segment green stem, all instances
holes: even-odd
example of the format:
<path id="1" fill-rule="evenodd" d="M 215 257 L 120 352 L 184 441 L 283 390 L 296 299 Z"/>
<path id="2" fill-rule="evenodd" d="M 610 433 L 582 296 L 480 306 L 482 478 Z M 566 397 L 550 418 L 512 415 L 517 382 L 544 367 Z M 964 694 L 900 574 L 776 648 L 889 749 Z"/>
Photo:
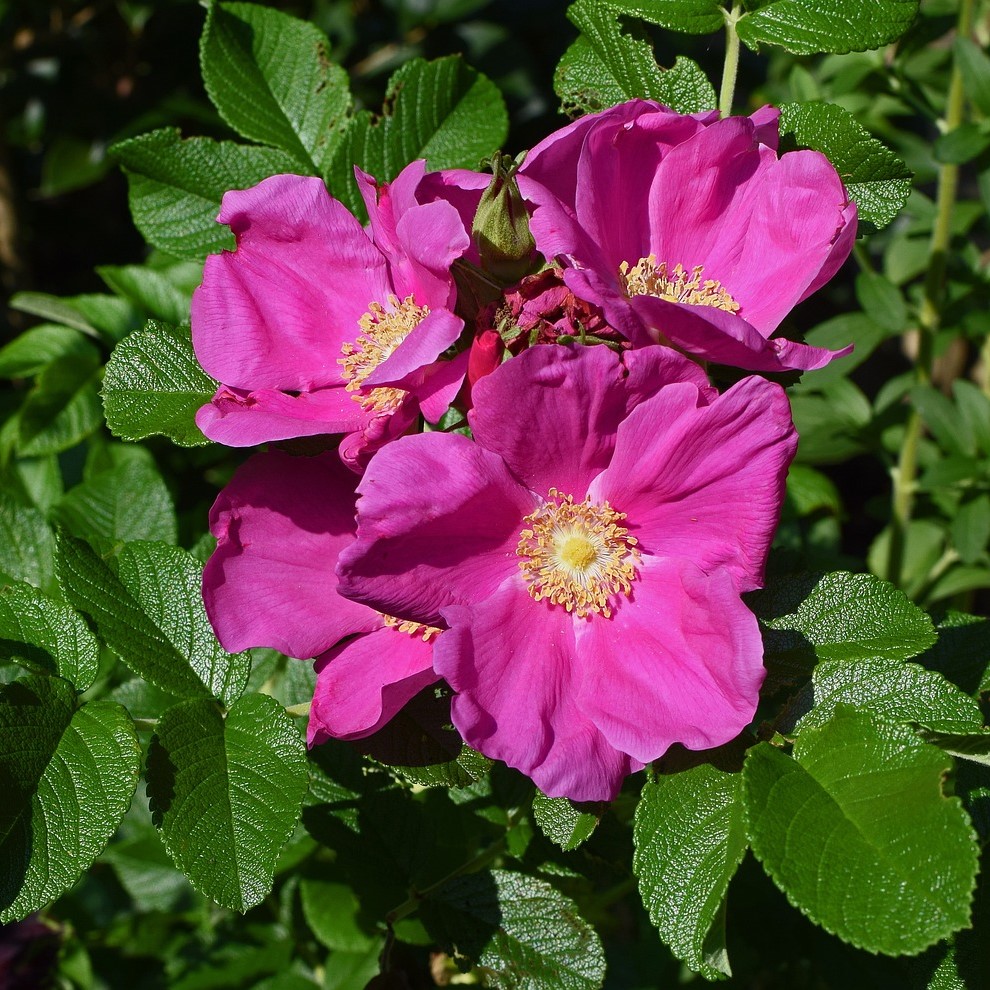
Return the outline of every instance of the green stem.
<path id="1" fill-rule="evenodd" d="M 929 252 L 929 263 L 924 283 L 918 322 L 918 352 L 915 364 L 915 381 L 920 385 L 931 384 L 934 359 L 934 342 L 941 323 L 941 312 L 953 214 L 958 188 L 958 165 L 944 164 L 939 167 L 937 178 L 936 218 L 932 233 Z M 893 474 L 892 525 L 887 564 L 887 578 L 896 584 L 902 584 L 906 534 L 912 515 L 916 485 L 919 446 L 923 430 L 922 418 L 916 408 L 911 409 L 898 462 Z M 954 63 L 947 100 L 943 131 L 948 134 L 962 124 L 965 116 L 965 95 L 962 76 L 958 63 Z M 973 0 L 961 0 L 957 28 L 959 37 L 968 37 L 972 29 Z"/>
<path id="2" fill-rule="evenodd" d="M 291 706 L 286 706 L 285 711 L 291 717 L 306 717 L 309 715 L 311 707 L 311 702 L 307 702 Z"/>
<path id="3" fill-rule="evenodd" d="M 740 39 L 736 30 L 736 24 L 742 15 L 741 6 L 738 2 L 734 2 L 730 11 L 725 14 L 726 32 L 726 48 L 719 100 L 719 110 L 722 117 L 728 116 L 731 112 L 737 75 L 740 49 Z"/>

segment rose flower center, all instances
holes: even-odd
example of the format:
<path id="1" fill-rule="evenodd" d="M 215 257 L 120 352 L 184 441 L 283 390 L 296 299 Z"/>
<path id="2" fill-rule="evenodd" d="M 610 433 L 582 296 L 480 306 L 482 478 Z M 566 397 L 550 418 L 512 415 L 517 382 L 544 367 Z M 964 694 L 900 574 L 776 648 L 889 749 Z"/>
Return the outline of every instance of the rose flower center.
<path id="1" fill-rule="evenodd" d="M 521 531 L 516 553 L 531 596 L 538 602 L 545 598 L 582 618 L 594 613 L 611 618 L 610 600 L 619 593 L 628 593 L 636 576 L 635 565 L 640 558 L 637 542 L 620 523 L 626 514 L 615 511 L 608 502 L 593 505 L 588 498 L 576 504 L 572 496 L 550 488 L 548 502 L 522 521 L 528 527 Z"/>
<path id="2" fill-rule="evenodd" d="M 671 271 L 665 261 L 657 264 L 655 255 L 651 253 L 648 257 L 642 258 L 631 268 L 627 262 L 622 262 L 619 269 L 620 280 L 625 282 L 627 296 L 645 295 L 687 304 L 713 307 L 734 313 L 740 310 L 740 306 L 718 280 L 702 279 L 703 265 L 694 266 L 689 274 L 680 263 L 675 265 Z"/>
<path id="3" fill-rule="evenodd" d="M 380 613 L 386 627 L 392 628 L 416 638 L 420 638 L 425 642 L 429 642 L 443 630 L 424 624 L 401 619 L 384 613 Z"/>
<path id="4" fill-rule="evenodd" d="M 387 297 L 387 307 L 377 302 L 370 303 L 368 311 L 359 320 L 361 332 L 353 342 L 345 342 L 342 347 L 343 356 L 336 362 L 342 366 L 342 376 L 347 383 L 345 387 L 366 411 L 384 413 L 393 412 L 406 394 L 405 390 L 392 387 L 375 387 L 367 392 L 360 392 L 368 376 L 394 352 L 402 342 L 429 314 L 428 307 L 416 305 L 411 295 L 401 301 L 393 294 Z"/>

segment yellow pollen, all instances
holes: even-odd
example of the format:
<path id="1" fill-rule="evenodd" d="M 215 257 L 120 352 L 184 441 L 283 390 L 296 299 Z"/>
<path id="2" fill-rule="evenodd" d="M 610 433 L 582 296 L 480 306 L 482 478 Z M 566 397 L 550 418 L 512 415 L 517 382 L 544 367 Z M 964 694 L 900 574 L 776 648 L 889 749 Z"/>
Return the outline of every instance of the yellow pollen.
<path id="1" fill-rule="evenodd" d="M 576 504 L 573 497 L 550 488 L 548 502 L 525 519 L 516 552 L 530 594 L 537 602 L 545 598 L 582 618 L 595 613 L 608 618 L 612 616 L 611 599 L 619 593 L 629 594 L 640 556 L 637 542 L 620 523 L 626 518 L 625 514 L 614 510 L 608 502 L 592 504 L 588 498 Z"/>
<path id="2" fill-rule="evenodd" d="M 361 332 L 353 342 L 345 342 L 342 347 L 343 357 L 338 359 L 346 385 L 346 390 L 353 393 L 352 397 L 368 411 L 386 413 L 394 410 L 406 394 L 405 390 L 392 387 L 374 387 L 368 392 L 361 391 L 368 376 L 395 351 L 402 342 L 429 313 L 428 307 L 416 305 L 412 295 L 400 301 L 393 293 L 387 297 L 387 307 L 377 302 L 370 302 L 368 311 L 358 320 Z"/>
<path id="3" fill-rule="evenodd" d="M 411 636 L 421 638 L 425 642 L 429 642 L 442 631 L 438 628 L 402 619 L 381 613 L 385 626 L 407 634 Z"/>
<path id="4" fill-rule="evenodd" d="M 718 280 L 702 280 L 703 266 L 697 265 L 688 273 L 680 263 L 669 270 L 666 261 L 658 265 L 654 253 L 645 258 L 641 258 L 632 268 L 627 262 L 622 262 L 619 269 L 620 278 L 625 282 L 627 296 L 645 295 L 687 304 L 713 307 L 734 313 L 740 310 L 740 306 Z"/>

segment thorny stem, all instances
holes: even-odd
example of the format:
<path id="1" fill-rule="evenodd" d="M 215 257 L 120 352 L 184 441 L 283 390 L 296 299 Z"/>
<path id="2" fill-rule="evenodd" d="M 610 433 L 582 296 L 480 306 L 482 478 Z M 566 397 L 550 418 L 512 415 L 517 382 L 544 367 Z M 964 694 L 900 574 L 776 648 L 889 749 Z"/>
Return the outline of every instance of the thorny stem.
<path id="1" fill-rule="evenodd" d="M 952 216 L 957 194 L 959 169 L 957 165 L 941 164 L 937 177 L 936 214 L 929 250 L 929 263 L 924 283 L 918 322 L 918 352 L 915 364 L 915 382 L 920 385 L 931 384 L 934 355 L 934 341 L 940 325 L 948 251 L 950 246 Z M 917 408 L 911 409 L 899 458 L 893 474 L 892 523 L 887 565 L 887 578 L 895 584 L 902 584 L 906 534 L 911 518 L 916 487 L 918 450 L 924 426 Z M 954 61 L 943 127 L 944 133 L 950 133 L 963 123 L 965 111 L 965 95 L 962 76 L 958 63 Z M 957 25 L 957 36 L 968 38 L 972 30 L 973 0 L 961 0 Z"/>
<path id="2" fill-rule="evenodd" d="M 726 30 L 726 48 L 719 100 L 719 110 L 722 117 L 728 116 L 731 112 L 737 75 L 740 49 L 740 40 L 736 29 L 736 25 L 742 14 L 740 2 L 734 2 L 730 11 L 725 14 Z"/>

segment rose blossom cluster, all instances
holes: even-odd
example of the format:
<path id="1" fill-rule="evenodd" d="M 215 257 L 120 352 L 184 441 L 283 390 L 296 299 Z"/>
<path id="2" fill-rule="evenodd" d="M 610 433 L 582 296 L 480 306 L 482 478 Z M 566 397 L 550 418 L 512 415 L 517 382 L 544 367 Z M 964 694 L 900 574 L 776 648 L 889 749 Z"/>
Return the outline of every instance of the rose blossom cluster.
<path id="1" fill-rule="evenodd" d="M 315 661 L 318 677 L 307 734 L 311 745 L 374 734 L 423 688 L 443 678 L 453 692 L 450 718 L 468 745 L 527 774 L 548 795 L 583 801 L 612 800 L 625 777 L 677 744 L 699 751 L 733 740 L 752 720 L 764 674 L 761 632 L 740 595 L 760 586 L 797 440 L 783 388 L 754 374 L 719 394 L 704 372 L 709 361 L 760 373 L 819 368 L 838 354 L 773 335 L 789 310 L 831 278 L 852 247 L 856 214 L 833 167 L 816 151 L 777 152 L 777 112 L 767 107 L 748 118 L 680 114 L 639 99 L 580 119 L 535 146 L 514 176 L 493 177 L 459 170 L 431 172 L 415 161 L 388 185 L 356 172 L 370 220 L 366 228 L 314 178 L 280 175 L 224 197 L 220 220 L 236 234 L 237 250 L 210 257 L 193 302 L 193 339 L 198 359 L 222 385 L 196 420 L 207 437 L 232 446 L 271 445 L 242 464 L 213 507 L 209 524 L 219 543 L 204 573 L 204 602 L 219 639 L 229 651 L 262 645 Z M 508 281 L 503 232 L 522 231 Z M 500 182 L 505 204 L 492 222 L 493 190 Z"/>

